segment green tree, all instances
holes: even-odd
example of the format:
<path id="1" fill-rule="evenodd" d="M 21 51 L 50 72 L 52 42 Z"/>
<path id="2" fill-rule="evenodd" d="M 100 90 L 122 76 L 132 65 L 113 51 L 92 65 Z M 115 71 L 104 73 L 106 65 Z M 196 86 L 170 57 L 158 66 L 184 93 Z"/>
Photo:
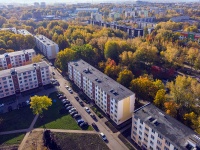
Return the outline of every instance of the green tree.
<path id="1" fill-rule="evenodd" d="M 128 88 L 129 88 L 130 84 L 130 83 L 134 77 L 133 73 L 129 70 L 127 69 L 124 70 L 119 73 L 118 79 L 117 77 L 117 82 L 118 82 Z"/>
<path id="2" fill-rule="evenodd" d="M 107 41 L 105 45 L 104 54 L 105 58 L 108 59 L 109 58 L 115 61 L 116 62 L 118 62 L 119 52 L 119 46 L 117 42 L 113 41 Z"/>
<path id="3" fill-rule="evenodd" d="M 30 98 L 31 101 L 30 102 L 30 108 L 34 111 L 32 112 L 36 115 L 42 115 L 43 111 L 43 110 L 47 110 L 49 106 L 53 105 L 52 104 L 52 100 L 46 96 L 38 96 L 36 95 Z"/>
<path id="4" fill-rule="evenodd" d="M 37 63 L 42 61 L 43 56 L 39 54 L 38 54 L 32 57 L 32 63 Z"/>
<path id="5" fill-rule="evenodd" d="M 69 65 L 67 65 L 69 61 L 75 60 L 77 58 L 76 55 L 76 51 L 75 51 L 71 49 L 67 48 L 61 51 L 57 54 L 56 60 L 55 62 L 57 67 L 59 67 L 62 71 L 66 72 L 67 70 L 67 66 Z"/>

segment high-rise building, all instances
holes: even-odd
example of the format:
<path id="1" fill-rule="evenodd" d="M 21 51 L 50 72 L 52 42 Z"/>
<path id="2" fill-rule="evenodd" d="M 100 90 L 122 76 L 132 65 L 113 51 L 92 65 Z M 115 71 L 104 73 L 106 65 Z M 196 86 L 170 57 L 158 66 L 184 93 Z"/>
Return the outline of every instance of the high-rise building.
<path id="1" fill-rule="evenodd" d="M 37 48 L 49 59 L 55 59 L 59 50 L 58 44 L 57 44 L 46 37 L 42 35 L 37 35 L 35 36 L 36 44 Z"/>
<path id="2" fill-rule="evenodd" d="M 18 94 L 25 91 L 46 85 L 50 83 L 50 78 L 49 65 L 45 62 L 44 61 L 39 63 L 22 66 L 1 71 L 0 72 L 0 98 L 6 97 L 11 95 Z"/>
<path id="3" fill-rule="evenodd" d="M 9 68 L 21 66 L 29 64 L 32 62 L 32 58 L 36 55 L 36 52 L 32 49 L 27 49 L 29 50 L 25 50 L 17 51 L 9 53 L 5 53 L 1 55 L 0 56 L 0 68 L 3 69 L 9 69 Z"/>
<path id="4" fill-rule="evenodd" d="M 132 113 L 134 110 L 135 98 L 135 94 L 131 91 L 125 87 L 115 81 L 86 62 L 82 60 L 76 60 L 78 61 L 73 61 L 68 63 L 68 71 L 69 79 L 73 81 L 90 99 L 94 101 L 97 106 L 105 113 L 118 125 L 126 121 L 132 117 Z"/>
<path id="5" fill-rule="evenodd" d="M 178 121 L 172 117 L 166 114 L 155 106 L 153 104 L 149 103 L 138 109 L 134 111 L 132 119 L 132 125 L 131 138 L 144 150 L 200 150 L 200 136 L 197 134 L 192 130 Z"/>

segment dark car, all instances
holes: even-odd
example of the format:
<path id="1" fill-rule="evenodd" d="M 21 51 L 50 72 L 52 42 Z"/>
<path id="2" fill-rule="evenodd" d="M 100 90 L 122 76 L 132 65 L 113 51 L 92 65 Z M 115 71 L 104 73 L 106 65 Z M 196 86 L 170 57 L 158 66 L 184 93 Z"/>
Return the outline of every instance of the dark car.
<path id="1" fill-rule="evenodd" d="M 13 110 L 12 106 L 9 106 L 8 108 L 8 112 L 11 112 Z"/>
<path id="2" fill-rule="evenodd" d="M 65 109 L 68 110 L 68 111 L 73 108 L 73 106 L 69 106 Z"/>
<path id="3" fill-rule="evenodd" d="M 92 123 L 92 127 L 98 132 L 99 131 L 98 126 L 94 123 Z"/>
<path id="4" fill-rule="evenodd" d="M 87 128 L 88 127 L 88 123 L 86 122 L 84 122 L 80 124 L 80 127 L 83 128 Z"/>
<path id="5" fill-rule="evenodd" d="M 66 99 L 66 96 L 60 96 L 59 99 Z"/>
<path id="6" fill-rule="evenodd" d="M 80 100 L 79 103 L 83 108 L 84 106 L 84 105 L 83 101 Z"/>
<path id="7" fill-rule="evenodd" d="M 77 114 L 76 114 L 72 117 L 76 119 L 81 118 L 81 115 Z"/>
<path id="8" fill-rule="evenodd" d="M 70 101 L 65 101 L 63 104 L 63 105 L 70 104 Z"/>
<path id="9" fill-rule="evenodd" d="M 79 120 L 77 120 L 77 124 L 79 125 L 85 121 L 81 119 Z"/>
<path id="10" fill-rule="evenodd" d="M 78 102 L 79 98 L 78 96 L 77 96 L 74 97 Z"/>
<path id="11" fill-rule="evenodd" d="M 56 95 L 58 96 L 57 97 L 63 96 L 64 95 L 60 93 Z"/>

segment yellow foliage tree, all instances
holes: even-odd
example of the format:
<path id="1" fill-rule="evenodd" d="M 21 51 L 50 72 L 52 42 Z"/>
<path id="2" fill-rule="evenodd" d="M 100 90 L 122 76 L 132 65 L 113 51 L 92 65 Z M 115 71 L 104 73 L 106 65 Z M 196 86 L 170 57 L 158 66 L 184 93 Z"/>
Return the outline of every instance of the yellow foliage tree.
<path id="1" fill-rule="evenodd" d="M 32 63 L 37 63 L 42 61 L 43 56 L 39 54 L 37 55 L 36 55 L 32 57 Z"/>
<path id="2" fill-rule="evenodd" d="M 43 110 L 47 110 L 49 106 L 53 105 L 52 104 L 52 100 L 46 96 L 38 96 L 36 95 L 30 98 L 31 99 L 30 104 L 30 108 L 34 111 L 32 112 L 36 115 L 41 115 L 43 112 Z"/>

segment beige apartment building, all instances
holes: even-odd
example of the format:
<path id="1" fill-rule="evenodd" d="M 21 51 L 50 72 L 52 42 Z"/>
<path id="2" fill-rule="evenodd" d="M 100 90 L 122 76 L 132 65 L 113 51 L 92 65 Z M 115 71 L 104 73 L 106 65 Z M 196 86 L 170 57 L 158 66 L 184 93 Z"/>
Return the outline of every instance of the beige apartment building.
<path id="1" fill-rule="evenodd" d="M 132 140 L 136 142 L 143 150 L 200 150 L 200 136 L 192 130 L 172 117 L 166 114 L 155 106 L 150 103 L 134 111 L 132 119 L 132 127 L 131 136 Z"/>
<path id="2" fill-rule="evenodd" d="M 42 35 L 36 35 L 35 38 L 37 48 L 41 51 L 44 55 L 45 56 L 49 59 L 55 59 L 59 50 L 58 44 L 57 44 L 51 40 L 46 37 Z"/>
<path id="3" fill-rule="evenodd" d="M 49 67 L 47 63 L 43 61 L 35 64 L 31 64 L 14 68 L 9 69 L 1 71 L 0 72 L 0 98 L 6 97 L 11 95 L 18 94 L 25 91 L 46 85 L 50 83 L 50 76 Z"/>
<path id="4" fill-rule="evenodd" d="M 97 106 L 105 113 L 118 125 L 126 121 L 132 117 L 132 114 L 134 110 L 135 98 L 135 94 L 131 91 L 125 87 L 115 81 L 86 62 L 82 60 L 77 60 L 79 61 L 73 61 L 68 63 L 68 73 L 70 80 L 72 80 L 90 99 L 94 101 Z"/>
<path id="5" fill-rule="evenodd" d="M 32 59 L 36 54 L 35 50 L 33 49 L 27 49 L 29 50 L 25 50 L 17 51 L 9 53 L 5 53 L 1 55 L 0 56 L 0 68 L 3 69 L 9 69 L 9 68 L 21 66 L 26 65 L 32 63 Z"/>

